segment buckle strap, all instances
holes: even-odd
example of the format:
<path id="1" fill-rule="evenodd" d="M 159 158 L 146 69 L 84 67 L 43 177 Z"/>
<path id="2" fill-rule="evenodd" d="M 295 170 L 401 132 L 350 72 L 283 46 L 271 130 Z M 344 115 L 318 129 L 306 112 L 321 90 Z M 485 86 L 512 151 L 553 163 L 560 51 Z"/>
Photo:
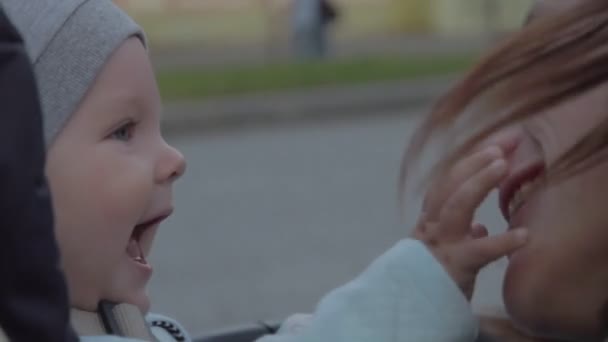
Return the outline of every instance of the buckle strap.
<path id="1" fill-rule="evenodd" d="M 91 312 L 74 309 L 71 310 L 71 321 L 75 331 L 80 336 L 103 335 L 114 335 L 148 341 L 156 342 L 144 317 L 138 307 L 130 304 L 116 304 L 106 301 L 101 301 L 98 308 L 98 312 Z"/>
<path id="2" fill-rule="evenodd" d="M 102 320 L 98 313 L 94 312 L 80 310 L 72 308 L 70 312 L 70 320 L 73 327 L 75 331 L 78 336 L 86 336 L 107 335 L 108 331 L 106 330 Z"/>

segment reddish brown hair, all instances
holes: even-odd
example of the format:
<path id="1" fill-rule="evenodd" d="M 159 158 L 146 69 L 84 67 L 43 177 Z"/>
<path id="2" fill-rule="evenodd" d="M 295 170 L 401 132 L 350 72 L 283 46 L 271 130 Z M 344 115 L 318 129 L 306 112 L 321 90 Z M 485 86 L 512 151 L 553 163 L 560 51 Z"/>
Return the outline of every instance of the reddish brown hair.
<path id="1" fill-rule="evenodd" d="M 462 138 L 465 128 L 467 132 L 464 140 L 455 144 L 437 164 L 431 173 L 431 177 L 437 176 L 488 136 L 506 126 L 523 120 L 590 90 L 608 80 L 608 0 L 587 0 L 563 13 L 536 19 L 480 60 L 476 66 L 439 101 L 414 135 L 406 152 L 402 170 L 402 182 L 406 179 L 408 172 L 419 158 L 428 143 L 441 133 L 451 132 Z M 602 160 L 604 153 L 598 153 L 608 146 L 608 120 L 606 120 L 570 149 L 551 169 L 554 175 L 575 172 Z"/>

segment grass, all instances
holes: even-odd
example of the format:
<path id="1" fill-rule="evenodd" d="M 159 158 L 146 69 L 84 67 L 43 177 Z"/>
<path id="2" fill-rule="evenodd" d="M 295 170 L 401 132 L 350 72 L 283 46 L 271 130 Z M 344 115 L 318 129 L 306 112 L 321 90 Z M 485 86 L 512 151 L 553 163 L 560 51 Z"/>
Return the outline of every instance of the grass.
<path id="1" fill-rule="evenodd" d="M 411 58 L 397 57 L 381 57 L 353 60 L 307 63 L 292 63 L 219 68 L 201 67 L 172 70 L 161 70 L 158 75 L 159 85 L 164 99 L 169 101 L 186 100 L 197 100 L 213 97 L 257 93 L 264 93 L 283 90 L 312 88 L 329 85 L 358 84 L 379 81 L 402 80 L 413 80 L 428 77 L 444 75 L 465 70 L 476 59 L 472 56 L 435 56 Z"/>

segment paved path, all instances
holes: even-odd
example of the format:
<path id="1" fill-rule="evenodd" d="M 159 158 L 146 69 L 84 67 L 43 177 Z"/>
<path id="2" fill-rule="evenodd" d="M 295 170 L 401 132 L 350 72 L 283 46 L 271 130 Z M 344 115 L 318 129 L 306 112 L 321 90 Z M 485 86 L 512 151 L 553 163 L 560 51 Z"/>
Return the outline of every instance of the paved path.
<path id="1" fill-rule="evenodd" d="M 367 84 L 325 86 L 308 89 L 280 91 L 266 94 L 249 94 L 230 97 L 168 103 L 164 105 L 163 128 L 166 133 L 205 132 L 235 128 L 239 129 L 245 126 L 292 122 L 321 121 L 360 117 L 378 117 L 386 115 L 409 115 L 409 108 L 419 106 L 436 101 L 458 79 L 458 75 L 454 74 L 413 80 L 376 82 Z"/>

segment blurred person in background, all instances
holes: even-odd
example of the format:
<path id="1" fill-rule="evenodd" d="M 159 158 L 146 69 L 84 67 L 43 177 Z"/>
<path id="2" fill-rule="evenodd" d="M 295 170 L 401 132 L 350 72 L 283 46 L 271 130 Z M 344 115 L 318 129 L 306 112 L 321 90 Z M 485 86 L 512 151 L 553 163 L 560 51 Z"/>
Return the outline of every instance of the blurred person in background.
<path id="1" fill-rule="evenodd" d="M 292 36 L 294 49 L 297 57 L 304 59 L 318 59 L 326 56 L 328 48 L 328 31 L 330 24 L 336 20 L 338 15 L 337 9 L 333 3 L 328 0 L 293 0 L 292 7 Z"/>

